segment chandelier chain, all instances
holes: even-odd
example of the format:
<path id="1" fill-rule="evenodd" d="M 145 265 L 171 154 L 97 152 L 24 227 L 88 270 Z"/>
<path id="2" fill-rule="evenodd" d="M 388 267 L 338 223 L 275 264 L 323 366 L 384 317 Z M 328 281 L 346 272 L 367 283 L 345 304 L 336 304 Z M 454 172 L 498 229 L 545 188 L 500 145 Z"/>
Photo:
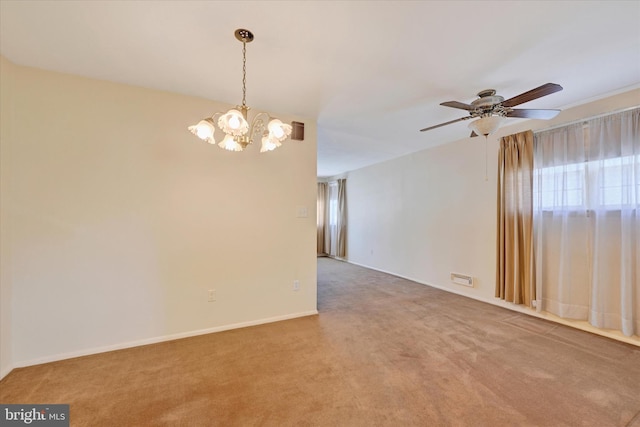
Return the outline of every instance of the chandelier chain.
<path id="1" fill-rule="evenodd" d="M 242 107 L 246 107 L 246 42 L 243 42 L 243 82 L 242 80 L 243 86 L 243 94 Z"/>

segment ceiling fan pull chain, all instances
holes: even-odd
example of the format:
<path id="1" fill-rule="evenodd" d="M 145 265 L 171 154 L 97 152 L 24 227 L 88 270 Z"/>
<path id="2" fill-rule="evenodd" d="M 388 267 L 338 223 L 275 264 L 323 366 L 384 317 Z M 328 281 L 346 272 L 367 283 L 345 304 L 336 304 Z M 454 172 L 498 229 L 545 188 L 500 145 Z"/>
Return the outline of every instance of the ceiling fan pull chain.
<path id="1" fill-rule="evenodd" d="M 489 181 L 488 180 L 488 137 L 489 136 L 485 135 L 485 182 Z"/>

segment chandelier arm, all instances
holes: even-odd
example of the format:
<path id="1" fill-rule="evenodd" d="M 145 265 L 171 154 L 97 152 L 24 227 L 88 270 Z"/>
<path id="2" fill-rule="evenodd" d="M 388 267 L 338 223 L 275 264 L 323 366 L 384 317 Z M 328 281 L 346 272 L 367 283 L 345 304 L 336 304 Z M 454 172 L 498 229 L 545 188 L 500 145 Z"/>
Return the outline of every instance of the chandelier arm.
<path id="1" fill-rule="evenodd" d="M 218 122 L 218 119 L 225 113 L 221 112 L 215 112 L 210 118 L 214 125 L 214 131 L 220 129 Z"/>
<path id="2" fill-rule="evenodd" d="M 251 138 L 257 135 L 262 136 L 266 129 L 266 125 L 271 118 L 268 114 L 264 112 L 259 112 L 253 119 L 251 123 L 250 130 Z"/>

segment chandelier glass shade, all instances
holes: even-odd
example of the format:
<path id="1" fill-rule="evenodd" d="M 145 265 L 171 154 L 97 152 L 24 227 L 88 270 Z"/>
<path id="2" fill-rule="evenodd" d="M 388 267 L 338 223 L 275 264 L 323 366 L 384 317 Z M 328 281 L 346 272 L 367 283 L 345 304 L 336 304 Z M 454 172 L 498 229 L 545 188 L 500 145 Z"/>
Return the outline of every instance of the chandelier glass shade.
<path id="1" fill-rule="evenodd" d="M 213 145 L 217 143 L 218 147 L 231 151 L 243 151 L 248 145 L 253 143 L 254 138 L 261 137 L 261 152 L 271 151 L 281 146 L 283 142 L 291 135 L 292 126 L 272 117 L 268 114 L 263 112 L 257 113 L 250 121 L 248 113 L 250 108 L 246 104 L 246 44 L 252 41 L 254 37 L 249 30 L 237 29 L 234 36 L 243 43 L 243 95 L 242 104 L 225 112 L 218 112 L 194 125 L 188 127 L 189 131 L 202 140 Z M 216 142 L 216 129 L 224 135 L 220 142 Z"/>

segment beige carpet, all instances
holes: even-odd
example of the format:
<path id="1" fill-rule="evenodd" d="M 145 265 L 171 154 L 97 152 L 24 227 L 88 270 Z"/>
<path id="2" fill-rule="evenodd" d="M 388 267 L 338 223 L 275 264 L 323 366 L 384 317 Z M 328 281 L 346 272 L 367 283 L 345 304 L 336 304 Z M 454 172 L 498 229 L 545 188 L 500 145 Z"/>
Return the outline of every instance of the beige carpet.
<path id="1" fill-rule="evenodd" d="M 72 426 L 548 426 L 640 426 L 640 348 L 537 319 L 384 274 L 326 258 L 320 258 L 318 283 L 320 315 L 63 361 L 15 370 L 0 382 L 0 403 L 69 403 Z"/>

